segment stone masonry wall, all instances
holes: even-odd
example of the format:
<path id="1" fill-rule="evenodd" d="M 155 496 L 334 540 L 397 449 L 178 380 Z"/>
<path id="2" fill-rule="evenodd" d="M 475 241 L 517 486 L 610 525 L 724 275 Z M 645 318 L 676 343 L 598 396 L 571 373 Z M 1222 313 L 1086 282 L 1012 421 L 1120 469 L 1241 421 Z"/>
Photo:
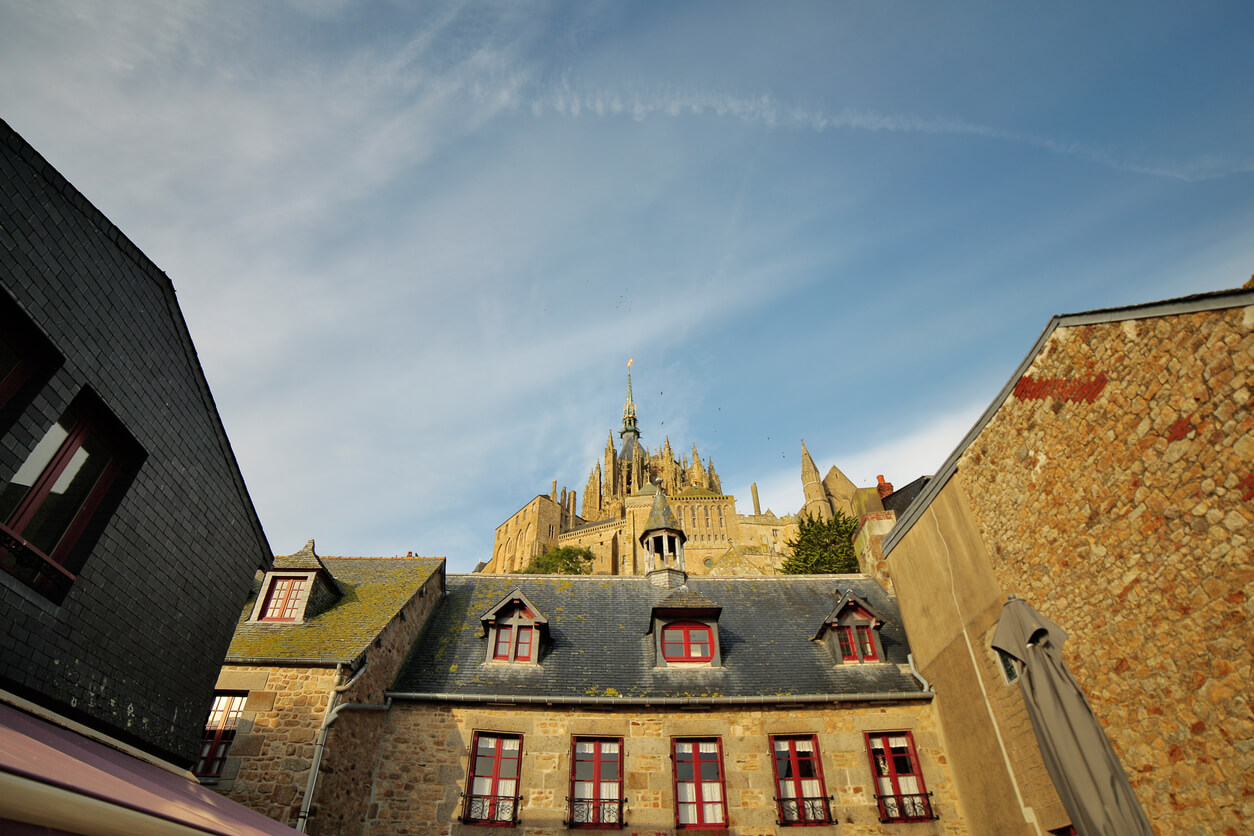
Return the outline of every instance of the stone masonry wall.
<path id="1" fill-rule="evenodd" d="M 369 798 L 370 781 L 377 759 L 386 716 L 384 712 L 347 709 L 341 712 L 328 734 L 308 832 L 316 836 L 353 836 L 361 832 Z M 338 703 L 379 704 L 384 703 L 384 694 L 444 593 L 444 571 L 432 575 L 419 592 L 381 634 L 368 653 L 368 668 L 358 681 L 339 698 Z"/>
<path id="2" fill-rule="evenodd" d="M 571 736 L 623 737 L 627 832 L 635 836 L 671 834 L 676 831 L 671 746 L 671 737 L 719 737 L 722 741 L 729 827 L 705 832 L 735 836 L 763 836 L 785 830 L 779 824 L 769 734 L 816 734 L 827 795 L 831 795 L 834 826 L 807 828 L 814 836 L 910 833 L 919 836 L 966 833 L 929 702 L 908 702 L 842 706 L 750 707 L 704 711 L 603 710 L 551 707 L 486 707 L 425 703 L 395 703 L 388 717 L 365 832 L 371 836 L 433 835 L 450 836 L 487 836 L 491 828 L 458 823 L 475 730 L 522 734 L 520 789 L 523 799 L 517 831 L 523 836 L 564 830 L 570 784 Z M 871 731 L 911 731 L 939 820 L 933 822 L 881 825 L 876 811 L 864 733 Z"/>
<path id="3" fill-rule="evenodd" d="M 1254 613 L 1254 410 L 1251 404 L 1251 376 L 1254 371 L 1254 307 L 1057 329 L 1013 393 L 958 464 L 1000 586 L 1025 598 L 1070 633 L 1064 654 L 1104 725 L 1154 826 L 1161 834 L 1248 833 L 1254 826 L 1254 635 L 1248 626 Z"/>
<path id="4" fill-rule="evenodd" d="M 235 689 L 242 685 L 249 691 L 249 698 L 221 780 L 214 788 L 231 798 L 282 823 L 295 824 L 308 778 L 318 732 L 339 673 L 335 667 L 265 668 L 249 666 L 225 666 L 219 679 L 218 689 Z"/>
<path id="5" fill-rule="evenodd" d="M 249 692 L 237 735 L 230 749 L 222 778 L 212 788 L 278 821 L 295 826 L 308 784 L 318 736 L 335 688 L 346 679 L 346 673 L 334 667 L 277 667 L 230 665 L 223 668 L 216 688 Z M 307 831 L 313 834 L 350 834 L 359 833 L 383 723 L 384 712 L 343 709 L 328 732 Z M 383 704 L 384 693 L 444 591 L 444 571 L 434 573 L 404 608 L 388 623 L 366 653 L 364 673 L 347 690 L 336 695 L 336 704 Z"/>

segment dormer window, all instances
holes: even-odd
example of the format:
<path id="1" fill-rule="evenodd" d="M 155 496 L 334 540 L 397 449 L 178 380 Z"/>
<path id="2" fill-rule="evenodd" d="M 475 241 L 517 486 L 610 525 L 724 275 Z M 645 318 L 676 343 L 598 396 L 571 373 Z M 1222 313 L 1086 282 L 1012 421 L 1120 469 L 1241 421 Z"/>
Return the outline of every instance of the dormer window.
<path id="1" fill-rule="evenodd" d="M 259 595 L 253 608 L 250 621 L 286 624 L 305 622 L 321 614 L 341 600 L 344 594 L 335 579 L 314 551 L 314 541 L 310 539 L 302 550 L 289 556 L 276 557 L 273 569 L 264 575 Z"/>
<path id="2" fill-rule="evenodd" d="M 293 622 L 297 620 L 305 589 L 309 576 L 272 576 L 262 609 L 257 619 L 263 621 Z"/>
<path id="3" fill-rule="evenodd" d="M 490 648 L 485 661 L 497 663 L 538 663 L 541 631 L 547 628 L 547 620 L 519 589 L 515 589 L 481 617 Z"/>
<path id="4" fill-rule="evenodd" d="M 815 638 L 825 642 L 839 663 L 854 663 L 877 662 L 885 658 L 879 635 L 884 620 L 870 604 L 849 589 L 841 598 L 832 612 L 826 617 Z"/>
<path id="5" fill-rule="evenodd" d="M 713 657 L 713 641 L 712 630 L 708 624 L 689 622 L 676 622 L 666 625 L 662 632 L 662 650 L 664 659 L 668 662 L 710 662 Z"/>
<path id="6" fill-rule="evenodd" d="M 505 624 L 496 626 L 496 638 L 493 659 L 497 661 L 514 661 L 527 662 L 532 661 L 535 628 L 531 626 L 519 626 L 515 629 L 512 625 Z"/>
<path id="7" fill-rule="evenodd" d="M 651 629 L 655 643 L 656 665 L 660 667 L 695 667 L 708 668 L 721 666 L 721 655 L 717 623 L 722 608 L 698 593 L 693 591 L 685 584 L 653 607 Z"/>

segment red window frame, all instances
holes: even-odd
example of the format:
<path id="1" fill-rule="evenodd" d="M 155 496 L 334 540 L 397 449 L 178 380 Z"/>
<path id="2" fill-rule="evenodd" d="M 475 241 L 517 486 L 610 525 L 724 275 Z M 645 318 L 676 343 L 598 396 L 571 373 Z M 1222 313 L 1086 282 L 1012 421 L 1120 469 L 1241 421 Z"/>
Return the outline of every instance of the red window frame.
<path id="1" fill-rule="evenodd" d="M 64 593 L 76 577 L 69 564 L 74 549 L 117 479 L 138 458 L 129 454 L 125 430 L 101 407 L 80 395 L 46 433 L 3 489 L 3 507 L 7 515 L 0 523 L 0 566 L 43 594 L 56 597 Z M 57 505 L 75 492 L 80 496 L 61 507 Z M 22 475 L 28 467 L 39 472 Z M 85 473 L 90 481 L 77 482 Z M 29 484 L 17 481 L 18 477 L 29 479 Z"/>
<path id="2" fill-rule="evenodd" d="M 672 738 L 672 751 L 676 824 L 678 828 L 726 827 L 728 818 L 721 738 Z M 713 744 L 713 751 L 702 751 L 702 747 Z"/>
<path id="3" fill-rule="evenodd" d="M 230 746 L 234 739 L 247 697 L 247 692 L 215 692 L 214 701 L 204 729 L 197 762 L 193 769 L 193 774 L 201 778 L 220 778 Z"/>
<path id="4" fill-rule="evenodd" d="M 292 576 L 285 575 L 271 577 L 266 597 L 258 618 L 261 621 L 294 622 L 297 618 L 300 596 L 309 577 L 305 576 Z"/>
<path id="5" fill-rule="evenodd" d="M 882 823 L 899 822 L 930 821 L 935 819 L 911 732 L 867 732 L 865 739 L 872 776 L 872 788 Z"/>
<path id="6" fill-rule="evenodd" d="M 770 738 L 772 749 L 772 760 L 776 782 L 779 824 L 786 826 L 813 825 L 831 824 L 830 802 L 826 792 L 817 737 L 813 735 L 788 736 L 773 734 Z M 815 783 L 808 788 L 812 791 L 807 793 L 806 781 Z M 809 744 L 810 750 L 805 752 L 804 745 Z"/>
<path id="7" fill-rule="evenodd" d="M 517 633 L 517 642 L 515 647 L 514 658 L 515 661 L 531 661 L 534 645 L 535 628 L 531 626 L 519 626 Z"/>
<path id="8" fill-rule="evenodd" d="M 672 622 L 663 626 L 661 640 L 663 658 L 669 662 L 707 662 L 713 660 L 714 640 L 712 629 L 708 624 L 692 621 Z M 669 638 L 667 633 L 678 632 L 678 638 Z M 696 635 L 704 633 L 704 640 L 695 639 Z M 706 647 L 704 652 L 695 649 L 702 646 Z"/>
<path id="9" fill-rule="evenodd" d="M 843 661 L 858 661 L 859 659 L 856 648 L 854 643 L 853 630 L 852 626 L 837 626 L 837 633 L 838 639 Z"/>
<path id="10" fill-rule="evenodd" d="M 509 661 L 512 636 L 512 627 L 509 625 L 497 625 L 496 630 L 493 659 Z"/>
<path id="11" fill-rule="evenodd" d="M 484 825 L 511 826 L 517 823 L 521 797 L 519 790 L 521 770 L 522 736 L 517 734 L 485 733 L 475 732 L 473 736 L 462 818 L 463 822 Z M 502 745 L 511 741 L 515 743 L 513 747 Z"/>
<path id="12" fill-rule="evenodd" d="M 624 824 L 623 817 L 624 755 L 622 738 L 577 737 L 572 737 L 571 771 L 568 827 L 583 829 L 621 828 Z M 611 745 L 614 751 L 606 751 Z"/>
<path id="13" fill-rule="evenodd" d="M 877 661 L 879 657 L 877 653 L 871 625 L 855 625 L 855 631 L 858 642 L 858 648 L 863 661 Z"/>

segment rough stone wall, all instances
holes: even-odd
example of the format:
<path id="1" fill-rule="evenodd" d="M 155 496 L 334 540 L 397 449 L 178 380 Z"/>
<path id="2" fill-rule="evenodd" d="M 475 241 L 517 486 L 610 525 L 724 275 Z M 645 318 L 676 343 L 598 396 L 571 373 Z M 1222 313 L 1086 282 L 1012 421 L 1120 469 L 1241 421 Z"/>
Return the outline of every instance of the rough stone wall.
<path id="1" fill-rule="evenodd" d="M 1254 307 L 1057 329 L 1029 371 L 959 463 L 975 518 L 1000 586 L 1025 598 L 1071 634 L 1064 653 L 1123 760 L 1141 802 L 1160 833 L 1248 833 L 1254 825 L 1254 718 L 1249 687 L 1254 678 L 1254 639 L 1248 625 L 1254 613 L 1254 423 L 1250 381 L 1254 366 Z"/>
<path id="2" fill-rule="evenodd" d="M 744 708 L 698 712 L 638 710 L 603 711 L 572 708 L 470 707 L 441 704 L 395 704 L 388 717 L 365 832 L 371 836 L 398 834 L 483 834 L 483 827 L 458 823 L 473 734 L 476 730 L 522 734 L 520 834 L 537 834 L 564 830 L 570 784 L 571 736 L 580 735 L 624 738 L 627 830 L 635 835 L 676 833 L 671 737 L 719 737 L 722 742 L 728 816 L 728 836 L 763 836 L 787 830 L 779 825 L 769 734 L 817 735 L 822 768 L 836 826 L 807 828 L 807 833 L 851 836 L 908 832 L 922 836 L 967 833 L 952 785 L 930 704 L 922 702 L 784 708 Z M 911 731 L 939 820 L 930 823 L 881 824 L 877 815 L 864 735 L 867 731 Z"/>
<path id="3" fill-rule="evenodd" d="M 340 678 L 335 667 L 261 667 L 232 665 L 223 667 L 218 683 L 219 689 L 248 690 L 249 697 L 221 780 L 213 787 L 219 792 L 277 821 L 295 824 L 308 778 L 319 728 L 326 712 L 332 689 Z"/>
<path id="4" fill-rule="evenodd" d="M 277 667 L 230 665 L 223 667 L 217 686 L 218 690 L 248 691 L 248 700 L 221 779 L 211 785 L 215 790 L 280 822 L 295 826 L 307 786 L 318 736 L 335 687 L 347 677 L 334 667 Z M 308 831 L 313 834 L 358 834 L 383 724 L 383 711 L 343 709 L 329 731 L 315 789 L 313 809 Z M 365 669 L 351 687 L 336 696 L 336 704 L 383 704 L 384 693 L 444 592 L 444 572 L 433 574 L 409 603 L 385 627 L 366 653 Z"/>
<path id="5" fill-rule="evenodd" d="M 315 836 L 355 836 L 360 833 L 367 809 L 370 780 L 376 763 L 386 716 L 382 711 L 343 710 L 329 731 L 314 797 L 313 810 L 308 831 Z M 385 692 L 444 593 L 444 575 L 443 571 L 433 574 L 416 596 L 381 633 L 379 638 L 368 652 L 366 670 L 353 686 L 339 697 L 337 704 L 383 704 Z"/>

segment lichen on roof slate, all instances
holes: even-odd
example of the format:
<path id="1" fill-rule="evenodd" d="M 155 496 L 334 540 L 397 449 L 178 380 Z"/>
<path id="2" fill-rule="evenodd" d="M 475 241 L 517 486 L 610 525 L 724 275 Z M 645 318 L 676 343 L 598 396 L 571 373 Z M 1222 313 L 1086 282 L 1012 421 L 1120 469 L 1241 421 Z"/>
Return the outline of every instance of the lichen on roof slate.
<path id="1" fill-rule="evenodd" d="M 455 575 L 448 577 L 447 594 L 418 640 L 391 690 L 396 695 L 488 695 L 542 697 L 713 697 L 854 694 L 918 694 L 922 687 L 904 668 L 909 650 L 896 603 L 875 580 L 865 576 L 784 576 L 765 578 L 689 578 L 691 591 L 723 607 L 718 622 L 723 665 L 719 668 L 655 668 L 654 638 L 650 633 L 652 608 L 673 593 L 639 577 L 490 575 Z M 550 639 L 542 644 L 539 665 L 487 663 L 487 635 L 479 616 L 517 586 L 548 616 Z M 824 644 L 810 639 L 846 589 L 851 587 L 889 620 L 881 631 L 887 664 L 838 664 Z"/>
<path id="2" fill-rule="evenodd" d="M 280 662 L 287 660 L 316 660 L 330 664 L 353 662 L 432 575 L 439 571 L 444 562 L 442 558 L 323 558 L 322 564 L 336 579 L 345 595 L 327 610 L 304 623 L 248 622 L 258 592 L 255 588 L 244 606 L 225 660 L 262 659 Z"/>

